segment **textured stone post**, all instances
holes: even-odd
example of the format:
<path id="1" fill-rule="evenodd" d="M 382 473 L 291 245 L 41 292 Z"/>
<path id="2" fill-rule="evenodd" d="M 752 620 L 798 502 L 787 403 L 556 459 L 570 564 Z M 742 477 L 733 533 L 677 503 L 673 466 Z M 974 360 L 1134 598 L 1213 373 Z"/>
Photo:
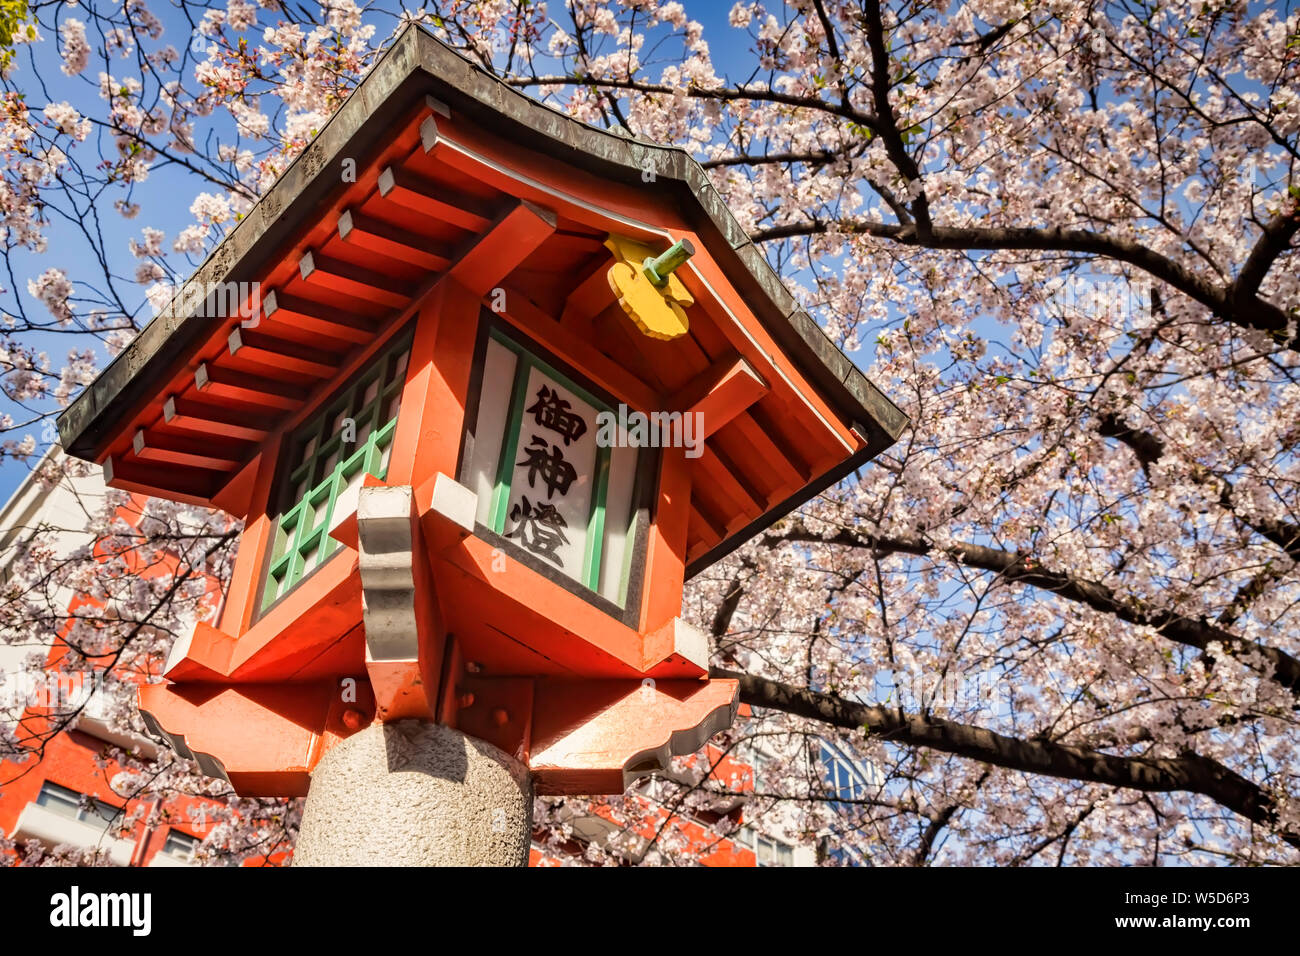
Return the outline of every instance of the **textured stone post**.
<path id="1" fill-rule="evenodd" d="M 295 866 L 526 866 L 531 838 L 532 790 L 526 766 L 493 746 L 448 727 L 421 720 L 404 720 L 367 727 L 329 750 L 314 771 L 293 862 Z"/>

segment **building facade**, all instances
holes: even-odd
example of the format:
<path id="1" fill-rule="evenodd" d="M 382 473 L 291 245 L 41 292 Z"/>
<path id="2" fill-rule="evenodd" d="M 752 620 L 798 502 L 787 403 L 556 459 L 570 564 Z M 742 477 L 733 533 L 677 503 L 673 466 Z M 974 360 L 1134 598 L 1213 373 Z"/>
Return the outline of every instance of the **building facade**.
<path id="1" fill-rule="evenodd" d="M 160 805 L 152 799 L 126 799 L 114 791 L 110 782 L 123 769 L 114 756 L 121 750 L 147 760 L 157 756 L 160 744 L 141 733 L 125 731 L 113 713 L 119 695 L 133 693 L 121 674 L 108 670 L 68 674 L 59 666 L 69 648 L 56 637 L 50 641 L 33 634 L 6 634 L 0 644 L 0 718 L 19 749 L 36 752 L 28 760 L 0 760 L 0 832 L 17 846 L 10 858 L 36 860 L 57 850 L 69 860 L 113 866 L 191 866 L 205 834 L 208 801 L 179 796 Z M 60 452 L 55 447 L 41 461 L 0 512 L 0 580 L 11 583 L 29 544 L 37 541 L 64 556 L 95 543 L 88 529 L 90 518 L 105 506 L 107 492 L 97 471 L 78 479 L 62 473 Z M 45 594 L 54 612 L 71 619 L 80 612 L 103 606 L 95 597 L 60 586 Z M 140 499 L 131 499 L 117 510 L 117 517 L 132 526 L 141 518 Z M 51 483 L 39 476 L 58 472 L 62 479 Z M 165 573 L 164 565 L 140 573 Z"/>

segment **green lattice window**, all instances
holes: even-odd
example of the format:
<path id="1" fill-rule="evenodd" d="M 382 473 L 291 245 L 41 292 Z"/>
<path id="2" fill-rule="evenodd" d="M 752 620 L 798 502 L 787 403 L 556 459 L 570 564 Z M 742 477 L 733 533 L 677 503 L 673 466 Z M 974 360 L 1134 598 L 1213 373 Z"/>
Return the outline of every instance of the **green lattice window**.
<path id="1" fill-rule="evenodd" d="M 264 611 L 326 561 L 341 546 L 329 535 L 338 523 L 354 511 L 365 474 L 386 477 L 410 349 L 409 333 L 385 350 L 357 380 L 333 398 L 289 439 L 278 480 L 280 508 L 275 521 L 261 607 Z"/>

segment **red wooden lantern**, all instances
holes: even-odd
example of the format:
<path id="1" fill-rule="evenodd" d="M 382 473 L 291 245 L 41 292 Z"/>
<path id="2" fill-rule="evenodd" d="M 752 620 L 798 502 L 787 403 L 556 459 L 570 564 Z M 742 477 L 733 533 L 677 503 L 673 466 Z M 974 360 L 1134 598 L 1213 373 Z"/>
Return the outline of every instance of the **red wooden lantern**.
<path id="1" fill-rule="evenodd" d="M 684 581 L 890 445 L 906 420 L 799 309 L 685 153 L 589 128 L 507 88 L 417 27 L 406 31 L 333 119 L 178 295 L 60 419 L 63 444 L 72 454 L 101 463 L 110 486 L 224 509 L 246 520 L 222 617 L 176 645 L 163 682 L 141 688 L 141 707 L 152 727 L 244 795 L 301 795 L 325 750 L 371 722 L 413 717 L 449 724 L 525 760 L 541 793 L 613 793 L 730 724 L 737 706 L 735 681 L 708 679 L 708 638 L 679 618 Z"/>

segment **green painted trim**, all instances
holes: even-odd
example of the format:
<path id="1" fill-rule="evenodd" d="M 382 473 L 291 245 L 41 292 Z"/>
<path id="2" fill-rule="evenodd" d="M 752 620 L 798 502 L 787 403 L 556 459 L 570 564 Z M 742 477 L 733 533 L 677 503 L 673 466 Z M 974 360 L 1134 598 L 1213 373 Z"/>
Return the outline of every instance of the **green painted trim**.
<path id="1" fill-rule="evenodd" d="M 378 421 L 391 398 L 404 385 L 401 378 L 387 379 L 396 357 L 411 347 L 410 337 L 403 337 L 376 359 L 371 371 L 339 393 L 290 439 L 290 447 L 294 452 L 312 440 L 312 452 L 288 472 L 289 487 L 312 481 L 323 462 L 332 455 L 336 458 L 327 474 L 323 474 L 276 521 L 271 544 L 281 532 L 287 536 L 284 554 L 268 559 L 263 588 L 262 612 L 269 608 L 333 555 L 340 545 L 327 533 L 348 478 L 361 470 L 384 479 L 387 467 L 381 468 L 382 450 L 390 445 L 395 435 L 397 416 L 378 428 Z M 339 416 L 353 419 L 358 434 L 369 424 L 369 433 L 361 441 L 344 443 L 341 432 L 325 439 L 325 432 Z M 362 408 L 356 408 L 366 388 L 376 380 L 380 383 L 375 397 Z M 309 569 L 304 552 L 317 549 Z M 316 509 L 324 505 L 322 520 L 315 521 Z"/>
<path id="2" fill-rule="evenodd" d="M 517 452 L 527 394 L 527 381 L 532 369 L 530 362 L 531 356 L 517 353 L 517 365 L 511 393 L 511 409 L 505 427 L 501 448 L 491 510 L 489 514 L 489 527 L 498 534 L 503 532 L 506 514 L 509 502 L 511 478 L 515 467 L 514 458 Z"/>
<path id="3" fill-rule="evenodd" d="M 637 520 L 637 510 L 635 496 L 635 482 L 633 488 L 633 499 L 630 503 L 628 528 L 626 533 L 618 596 L 614 603 L 621 607 L 625 607 L 630 580 L 631 563 L 635 549 L 635 535 Z"/>
<path id="4" fill-rule="evenodd" d="M 599 587 L 610 464 L 610 449 L 596 446 L 597 456 L 592 493 L 592 500 L 588 525 L 582 582 L 592 590 L 599 592 Z"/>
<path id="5" fill-rule="evenodd" d="M 544 360 L 538 357 L 500 330 L 493 328 L 489 334 L 501 344 L 516 353 L 525 357 L 531 364 L 563 385 L 588 404 L 600 411 L 614 412 L 614 410 L 605 402 L 594 395 L 565 375 L 557 370 Z"/>

